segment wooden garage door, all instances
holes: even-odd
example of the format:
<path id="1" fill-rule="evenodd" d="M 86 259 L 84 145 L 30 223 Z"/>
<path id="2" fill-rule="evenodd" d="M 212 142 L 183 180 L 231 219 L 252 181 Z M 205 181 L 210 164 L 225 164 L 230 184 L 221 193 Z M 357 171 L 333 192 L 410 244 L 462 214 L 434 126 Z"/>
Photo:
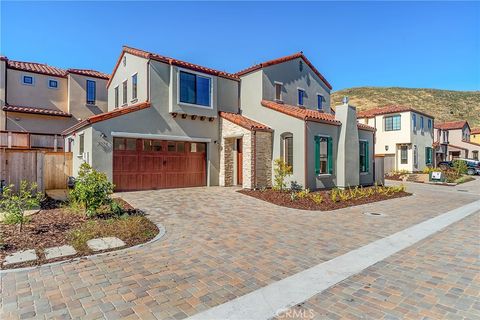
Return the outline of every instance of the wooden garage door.
<path id="1" fill-rule="evenodd" d="M 154 140 L 123 138 L 114 138 L 113 163 L 113 181 L 116 187 L 116 191 L 159 189 L 166 188 L 174 188 L 204 186 L 206 185 L 206 143 Z"/>

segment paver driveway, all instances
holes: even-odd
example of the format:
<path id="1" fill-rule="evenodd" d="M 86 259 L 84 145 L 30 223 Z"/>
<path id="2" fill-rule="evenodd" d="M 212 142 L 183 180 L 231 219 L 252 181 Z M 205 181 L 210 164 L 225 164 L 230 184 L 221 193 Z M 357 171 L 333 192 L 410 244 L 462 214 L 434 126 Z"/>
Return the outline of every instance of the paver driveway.
<path id="1" fill-rule="evenodd" d="M 330 212 L 313 212 L 278 207 L 238 193 L 232 188 L 200 188 L 138 192 L 121 194 L 127 201 L 146 210 L 153 221 L 163 223 L 167 231 L 167 238 L 139 249 L 120 252 L 69 263 L 2 275 L 1 318 L 61 316 L 86 319 L 91 318 L 182 318 L 222 303 L 303 270 L 449 210 L 478 199 L 478 195 L 445 187 L 431 187 L 409 184 L 409 190 L 415 192 L 415 196 Z M 386 213 L 385 217 L 373 217 L 362 215 L 365 210 Z"/>

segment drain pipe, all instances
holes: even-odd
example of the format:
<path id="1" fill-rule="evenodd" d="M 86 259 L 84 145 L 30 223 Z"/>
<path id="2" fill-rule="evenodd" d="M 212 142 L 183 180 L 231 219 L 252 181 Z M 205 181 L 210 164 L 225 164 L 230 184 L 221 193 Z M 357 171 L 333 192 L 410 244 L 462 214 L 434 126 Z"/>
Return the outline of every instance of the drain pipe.
<path id="1" fill-rule="evenodd" d="M 254 190 L 257 189 L 256 172 L 256 131 L 253 131 L 253 188 Z"/>

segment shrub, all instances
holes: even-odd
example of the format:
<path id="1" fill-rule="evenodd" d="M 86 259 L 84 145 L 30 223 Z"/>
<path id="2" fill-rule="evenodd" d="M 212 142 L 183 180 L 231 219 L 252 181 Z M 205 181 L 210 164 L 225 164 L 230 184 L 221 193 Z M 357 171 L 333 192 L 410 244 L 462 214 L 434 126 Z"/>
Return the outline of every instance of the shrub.
<path id="1" fill-rule="evenodd" d="M 13 191 L 14 185 L 10 185 L 4 188 L 2 196 L 0 200 L 0 211 L 5 212 L 4 222 L 8 224 L 20 224 L 20 231 L 22 231 L 23 225 L 29 221 L 29 217 L 25 216 L 25 211 L 38 207 L 43 198 L 43 194 L 37 191 L 37 187 L 36 183 L 29 183 L 26 181 L 22 180 L 20 184 L 20 190 L 16 193 Z"/>
<path id="2" fill-rule="evenodd" d="M 297 192 L 298 197 L 302 199 L 307 197 L 310 193 L 310 191 L 307 187 L 307 189 Z"/>
<path id="3" fill-rule="evenodd" d="M 442 170 L 439 168 L 430 167 L 426 167 L 421 171 L 425 174 L 430 174 L 432 172 L 439 172 Z"/>
<path id="4" fill-rule="evenodd" d="M 97 210 L 102 206 L 110 206 L 112 202 L 110 196 L 113 192 L 114 185 L 109 182 L 105 174 L 94 170 L 91 166 L 86 163 L 83 163 L 80 168 L 78 176 L 73 189 L 70 193 L 70 200 L 74 205 L 79 205 L 84 208 L 85 212 L 88 217 L 92 217 L 96 215 Z"/>
<path id="5" fill-rule="evenodd" d="M 466 161 L 460 160 L 454 160 L 453 163 L 454 169 L 459 175 L 464 174 L 466 174 L 468 169 Z"/>
<path id="6" fill-rule="evenodd" d="M 300 184 L 296 182 L 298 181 L 291 181 L 290 186 L 290 191 L 293 192 L 299 192 L 303 190 L 303 186 Z"/>
<path id="7" fill-rule="evenodd" d="M 286 187 L 286 183 L 285 181 L 286 177 L 291 175 L 292 173 L 292 167 L 288 165 L 281 159 L 276 159 L 274 162 L 274 182 L 273 189 L 276 190 L 283 191 Z"/>
<path id="8" fill-rule="evenodd" d="M 319 204 L 321 204 L 323 202 L 323 198 L 321 194 L 317 193 L 313 193 L 315 194 L 311 194 L 310 197 L 314 203 Z"/>

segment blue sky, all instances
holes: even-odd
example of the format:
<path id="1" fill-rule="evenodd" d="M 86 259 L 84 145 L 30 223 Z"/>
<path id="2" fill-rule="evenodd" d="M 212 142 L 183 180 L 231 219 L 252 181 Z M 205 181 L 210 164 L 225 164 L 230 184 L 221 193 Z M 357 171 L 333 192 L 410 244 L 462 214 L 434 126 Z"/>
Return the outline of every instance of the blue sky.
<path id="1" fill-rule="evenodd" d="M 331 83 L 335 90 L 361 86 L 390 86 L 434 88 L 458 90 L 480 90 L 480 3 L 470 2 L 287 2 L 199 2 L 195 3 L 145 2 L 9 2 L 1 1 L 1 53 L 11 59 L 46 63 L 63 68 L 90 68 L 110 73 L 124 44 L 229 72 L 235 72 L 256 63 L 300 51 L 304 53 Z"/>

